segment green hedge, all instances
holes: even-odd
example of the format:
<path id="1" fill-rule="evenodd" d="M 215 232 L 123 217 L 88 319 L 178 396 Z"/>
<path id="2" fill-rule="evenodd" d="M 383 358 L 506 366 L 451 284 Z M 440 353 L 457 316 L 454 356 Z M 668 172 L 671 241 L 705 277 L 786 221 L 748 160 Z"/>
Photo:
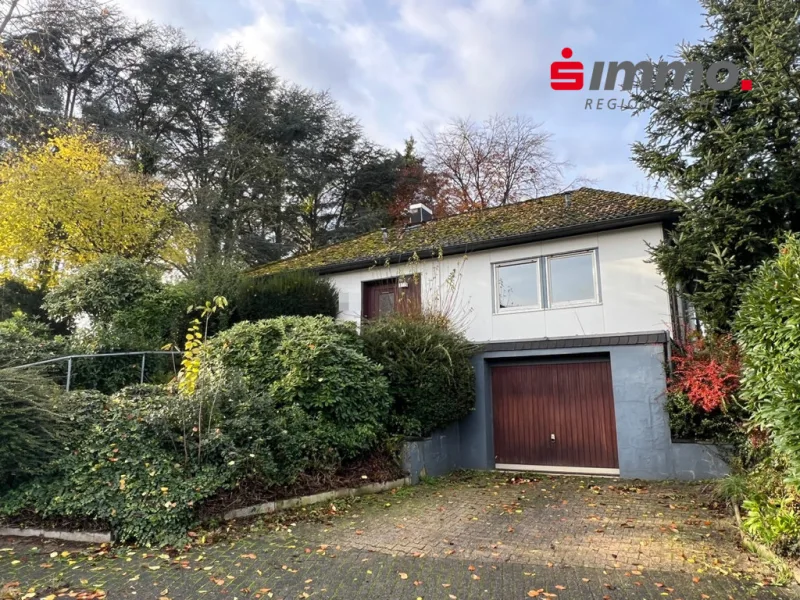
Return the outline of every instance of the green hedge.
<path id="1" fill-rule="evenodd" d="M 735 328 L 742 355 L 743 372 L 741 382 L 741 398 L 746 401 L 751 412 L 753 424 L 768 432 L 776 450 L 789 459 L 787 478 L 796 485 L 800 484 L 800 239 L 796 236 L 789 236 L 780 247 L 778 255 L 757 270 L 751 283 L 744 292 L 739 312 L 735 321 Z"/>
<path id="2" fill-rule="evenodd" d="M 389 381 L 393 399 L 391 427 L 394 432 L 406 435 L 426 435 L 468 415 L 475 405 L 475 376 L 471 361 L 475 348 L 462 334 L 453 331 L 444 325 L 421 317 L 394 316 L 371 323 L 365 327 L 362 335 L 367 356 L 382 366 Z"/>
<path id="3" fill-rule="evenodd" d="M 209 367 L 216 377 L 226 379 L 239 372 L 251 386 L 273 398 L 278 406 L 298 406 L 315 421 L 316 433 L 333 455 L 344 459 L 353 457 L 372 448 L 379 442 L 384 431 L 391 401 L 386 380 L 380 367 L 362 354 L 362 343 L 353 325 L 334 321 L 328 317 L 282 317 L 277 319 L 239 323 L 211 339 L 208 347 Z"/>
<path id="4" fill-rule="evenodd" d="M 309 272 L 296 271 L 261 277 L 244 277 L 230 300 L 234 322 L 243 321 L 255 321 L 283 316 L 327 316 L 335 318 L 338 313 L 338 292 L 332 283 Z"/>

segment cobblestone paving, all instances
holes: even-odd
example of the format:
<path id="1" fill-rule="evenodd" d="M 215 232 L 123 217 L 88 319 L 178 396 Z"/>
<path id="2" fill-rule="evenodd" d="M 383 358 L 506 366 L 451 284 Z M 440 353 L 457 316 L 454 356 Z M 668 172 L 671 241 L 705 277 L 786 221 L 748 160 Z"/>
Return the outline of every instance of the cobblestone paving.
<path id="1" fill-rule="evenodd" d="M 770 569 L 736 547 L 736 533 L 728 517 L 706 504 L 710 500 L 700 485 L 640 484 L 599 479 L 545 478 L 510 482 L 505 474 L 485 474 L 464 478 L 452 478 L 312 511 L 317 519 L 301 521 L 295 513 L 239 525 L 211 543 L 198 544 L 180 554 L 135 548 L 87 549 L 60 543 L 0 539 L 0 580 L 6 587 L 0 598 L 98 598 L 127 598 L 180 600 L 267 598 L 420 599 L 523 599 L 533 597 L 567 599 L 685 599 L 796 598 L 794 589 L 770 587 Z"/>

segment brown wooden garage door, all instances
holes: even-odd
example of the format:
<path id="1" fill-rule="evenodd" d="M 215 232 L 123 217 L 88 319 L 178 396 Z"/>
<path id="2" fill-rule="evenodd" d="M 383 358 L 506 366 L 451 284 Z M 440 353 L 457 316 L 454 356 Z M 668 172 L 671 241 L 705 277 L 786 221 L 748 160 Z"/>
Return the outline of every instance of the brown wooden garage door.
<path id="1" fill-rule="evenodd" d="M 494 442 L 497 466 L 518 465 L 596 469 L 618 469 L 616 432 L 610 364 L 608 359 L 584 362 L 531 364 L 492 367 L 492 398 L 494 417 Z"/>

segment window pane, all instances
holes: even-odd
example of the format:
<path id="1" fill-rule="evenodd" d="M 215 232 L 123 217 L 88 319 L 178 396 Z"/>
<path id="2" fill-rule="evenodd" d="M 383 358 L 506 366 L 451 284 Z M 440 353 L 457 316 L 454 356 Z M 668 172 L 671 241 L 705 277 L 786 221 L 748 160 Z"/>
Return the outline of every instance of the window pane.
<path id="1" fill-rule="evenodd" d="M 497 267 L 498 303 L 500 309 L 505 308 L 533 306 L 539 306 L 539 275 L 537 262 L 531 262 Z"/>
<path id="2" fill-rule="evenodd" d="M 594 253 L 587 253 L 570 256 L 549 258 L 549 273 L 550 303 L 555 304 L 588 301 L 596 300 L 594 277 Z"/>
<path id="3" fill-rule="evenodd" d="M 394 312 L 395 304 L 395 293 L 391 291 L 387 292 L 381 292 L 379 296 L 378 311 L 379 316 L 384 316 L 392 314 Z"/>

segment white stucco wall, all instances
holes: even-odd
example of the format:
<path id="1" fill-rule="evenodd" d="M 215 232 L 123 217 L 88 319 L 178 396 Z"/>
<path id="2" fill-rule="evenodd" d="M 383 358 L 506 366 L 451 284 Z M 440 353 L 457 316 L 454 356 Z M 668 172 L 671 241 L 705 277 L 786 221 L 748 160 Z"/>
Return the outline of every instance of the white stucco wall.
<path id="1" fill-rule="evenodd" d="M 654 264 L 648 262 L 648 244 L 655 245 L 662 240 L 661 224 L 653 224 L 460 255 L 448 256 L 444 258 L 328 275 L 340 293 L 340 318 L 360 322 L 362 302 L 362 282 L 420 272 L 422 301 L 425 306 L 444 308 L 456 322 L 462 325 L 471 340 L 481 342 L 625 333 L 668 330 L 670 326 L 669 301 L 664 283 Z M 493 263 L 587 249 L 597 249 L 601 303 L 589 306 L 538 309 L 502 314 L 493 314 Z"/>

